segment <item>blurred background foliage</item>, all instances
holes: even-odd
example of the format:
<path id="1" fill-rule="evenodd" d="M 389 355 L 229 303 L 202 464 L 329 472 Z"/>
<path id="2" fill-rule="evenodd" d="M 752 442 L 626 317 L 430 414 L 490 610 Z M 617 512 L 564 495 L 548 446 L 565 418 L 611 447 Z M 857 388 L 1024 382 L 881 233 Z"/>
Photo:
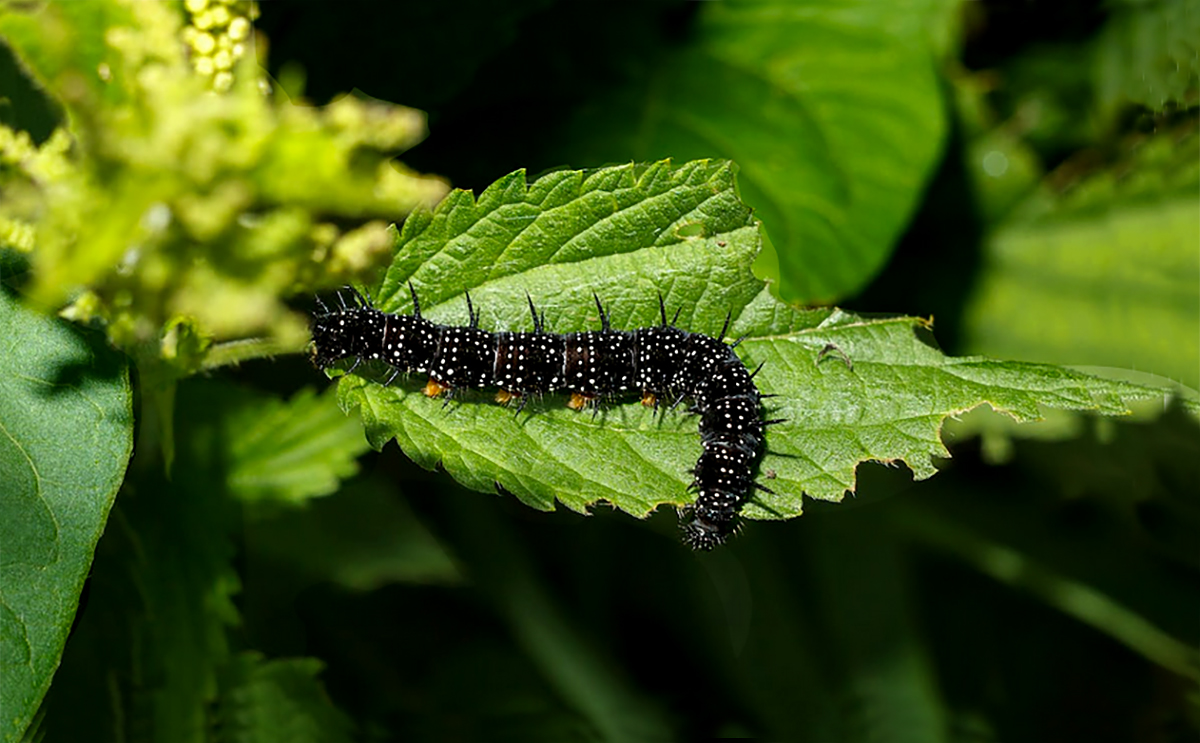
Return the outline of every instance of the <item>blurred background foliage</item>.
<path id="1" fill-rule="evenodd" d="M 299 355 L 259 358 L 303 346 L 305 293 L 372 276 L 393 246 L 389 225 L 454 186 L 480 189 L 507 172 L 663 158 L 728 157 L 739 163 L 742 196 L 763 220 L 769 245 L 756 267 L 788 300 L 932 317 L 946 351 L 1079 365 L 1111 375 L 1150 374 L 1193 389 L 1200 386 L 1200 54 L 1200 9 L 1193 0 L 686 2 L 591 4 L 560 0 L 300 3 L 88 2 L 0 2 L 0 267 L 6 285 L 77 320 L 99 322 L 134 361 L 141 402 L 140 442 L 97 553 L 62 664 L 27 736 L 48 740 L 690 739 L 715 736 L 813 740 L 1200 740 L 1200 434 L 1194 420 L 1168 404 L 1119 422 L 1062 414 L 1028 427 L 977 410 L 954 425 L 944 473 L 915 485 L 905 471 L 864 464 L 857 497 L 786 523 L 753 523 L 726 550 L 695 556 L 678 547 L 673 517 L 529 512 L 514 500 L 461 492 L 444 476 L 417 469 L 393 448 L 365 459 L 360 424 L 340 415 L 324 382 Z M 157 452 L 176 453 L 168 477 Z"/>

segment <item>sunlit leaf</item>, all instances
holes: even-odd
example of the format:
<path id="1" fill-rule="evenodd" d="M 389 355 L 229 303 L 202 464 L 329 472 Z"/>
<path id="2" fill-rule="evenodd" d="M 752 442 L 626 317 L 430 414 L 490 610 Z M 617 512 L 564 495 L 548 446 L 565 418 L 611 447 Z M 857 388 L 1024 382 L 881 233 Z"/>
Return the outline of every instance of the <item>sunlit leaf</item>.
<path id="1" fill-rule="evenodd" d="M 1079 184 L 1064 196 L 1041 194 L 988 238 L 982 276 L 964 315 L 966 345 L 971 351 L 1034 361 L 1116 367 L 1160 374 L 1193 389 L 1200 388 L 1200 263 L 1200 216 L 1195 207 L 1200 194 L 1200 177 L 1196 165 L 1200 140 L 1194 132 L 1180 138 L 1172 133 L 1143 143 L 1134 162 L 1114 172 L 1103 172 Z"/>
<path id="2" fill-rule="evenodd" d="M 558 172 L 526 186 L 521 173 L 504 178 L 476 199 L 466 192 L 453 195 L 435 212 L 410 221 L 379 296 L 379 306 L 386 311 L 411 311 L 405 285 L 410 279 L 423 299 L 423 314 L 439 322 L 465 323 L 467 306 L 458 294 L 469 288 L 487 329 L 531 329 L 526 292 L 545 313 L 547 326 L 561 333 L 598 326 L 592 292 L 611 305 L 615 328 L 642 327 L 659 322 L 659 294 L 686 329 L 715 334 L 731 314 L 730 335 L 745 338 L 737 350 L 750 368 L 766 363 L 756 380 L 761 391 L 779 396 L 766 402 L 767 415 L 787 420 L 769 430 L 761 470 L 774 494 L 757 495 L 745 512 L 755 518 L 783 518 L 801 513 L 803 496 L 835 501 L 854 489 L 856 465 L 867 460 L 906 464 L 918 479 L 933 475 L 935 458 L 948 456 L 938 434 L 945 419 L 986 403 L 1021 420 L 1037 419 L 1041 406 L 1123 414 L 1126 399 L 1162 396 L 1161 390 L 1091 377 L 1058 367 L 946 356 L 928 343 L 925 322 L 915 318 L 861 317 L 835 309 L 796 310 L 778 302 L 748 270 L 758 249 L 758 233 L 733 195 L 732 169 L 726 164 L 701 161 L 678 166 L 618 167 L 589 174 Z M 556 500 L 578 511 L 602 500 L 641 516 L 659 505 L 687 503 L 688 470 L 700 452 L 695 420 L 679 411 L 659 413 L 638 404 L 613 405 L 595 419 L 566 410 L 552 397 L 517 414 L 478 395 L 446 404 L 422 396 L 414 384 L 386 387 L 366 376 L 344 378 L 339 393 L 343 406 L 360 409 L 371 442 L 378 447 L 393 437 L 419 465 L 442 467 L 463 484 L 477 490 L 505 489 L 535 508 L 551 509 Z"/>

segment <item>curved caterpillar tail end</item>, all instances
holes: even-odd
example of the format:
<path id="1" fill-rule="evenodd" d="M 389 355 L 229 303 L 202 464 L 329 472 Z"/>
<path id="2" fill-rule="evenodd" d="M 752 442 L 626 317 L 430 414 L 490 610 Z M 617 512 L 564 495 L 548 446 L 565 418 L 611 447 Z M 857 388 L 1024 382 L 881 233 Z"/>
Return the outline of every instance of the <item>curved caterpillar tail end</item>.
<path id="1" fill-rule="evenodd" d="M 716 524 L 701 518 L 692 513 L 684 515 L 691 517 L 686 521 L 682 521 L 680 526 L 681 538 L 684 544 L 694 550 L 707 552 L 724 543 L 733 532 L 732 523 L 725 525 Z"/>

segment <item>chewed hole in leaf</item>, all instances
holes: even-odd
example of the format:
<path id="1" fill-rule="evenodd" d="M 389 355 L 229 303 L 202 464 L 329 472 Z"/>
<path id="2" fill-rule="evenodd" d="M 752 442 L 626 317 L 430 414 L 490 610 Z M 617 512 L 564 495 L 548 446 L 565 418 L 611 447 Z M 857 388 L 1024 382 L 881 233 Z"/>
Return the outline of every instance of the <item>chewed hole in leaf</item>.
<path id="1" fill-rule="evenodd" d="M 681 224 L 676 227 L 674 231 L 676 236 L 681 239 L 699 239 L 707 236 L 707 230 L 704 222 L 694 221 L 689 221 Z"/>

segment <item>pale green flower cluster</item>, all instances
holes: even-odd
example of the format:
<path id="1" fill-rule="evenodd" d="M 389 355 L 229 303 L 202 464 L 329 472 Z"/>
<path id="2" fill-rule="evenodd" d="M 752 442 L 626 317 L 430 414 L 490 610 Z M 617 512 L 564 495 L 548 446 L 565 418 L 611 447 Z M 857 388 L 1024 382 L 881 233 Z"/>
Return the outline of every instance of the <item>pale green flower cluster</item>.
<path id="1" fill-rule="evenodd" d="M 60 179 L 74 168 L 66 156 L 71 146 L 71 138 L 60 128 L 40 147 L 35 145 L 27 132 L 17 131 L 0 124 L 0 248 L 11 248 L 24 253 L 32 252 L 36 243 L 36 231 L 32 220 L 23 217 L 35 213 L 41 197 L 34 184 L 41 183 L 48 184 Z"/>
<path id="2" fill-rule="evenodd" d="M 239 39 L 248 39 L 253 3 L 187 0 L 189 26 L 180 5 L 140 0 L 90 0 L 82 2 L 19 5 L 0 16 L 0 34 L 45 91 L 57 99 L 66 113 L 65 126 L 38 147 L 26 133 L 0 127 L 0 249 L 21 250 L 31 261 L 30 299 L 47 309 L 67 307 L 69 317 L 103 323 L 112 341 L 144 361 L 165 362 L 178 375 L 232 360 L 239 343 L 258 338 L 274 349 L 300 350 L 308 339 L 306 318 L 283 302 L 286 297 L 364 278 L 389 258 L 394 245 L 394 228 L 413 208 L 435 204 L 448 189 L 443 180 L 414 173 L 391 159 L 423 138 L 426 120 L 420 111 L 350 96 L 322 108 L 294 104 L 285 96 L 264 95 L 255 58 L 246 53 L 226 83 L 217 80 Z M 209 51 L 214 77 L 196 75 L 200 49 Z M 227 88 L 220 96 L 211 94 L 213 85 Z"/>
<path id="3" fill-rule="evenodd" d="M 253 29 L 252 22 L 260 15 L 257 3 L 252 0 L 185 0 L 184 5 L 191 22 L 183 28 L 182 37 L 187 46 L 191 63 L 195 72 L 209 82 L 213 90 L 223 92 L 231 89 L 234 79 L 234 70 L 238 60 L 244 56 L 250 43 Z"/>

